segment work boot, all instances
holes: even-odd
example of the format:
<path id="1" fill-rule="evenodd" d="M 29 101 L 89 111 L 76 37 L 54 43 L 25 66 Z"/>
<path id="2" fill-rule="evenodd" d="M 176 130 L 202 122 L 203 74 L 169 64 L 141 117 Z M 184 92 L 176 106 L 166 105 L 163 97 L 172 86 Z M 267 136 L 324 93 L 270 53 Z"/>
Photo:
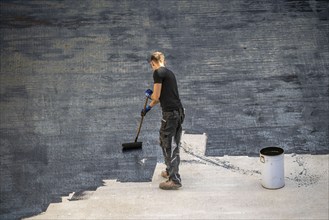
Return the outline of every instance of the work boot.
<path id="1" fill-rule="evenodd" d="M 161 174 L 162 177 L 168 179 L 169 177 L 169 173 L 165 170 L 166 171 L 162 171 Z"/>
<path id="2" fill-rule="evenodd" d="M 183 186 L 179 183 L 176 183 L 171 180 L 167 180 L 166 182 L 163 182 L 159 184 L 159 188 L 165 190 L 176 190 L 180 188 L 181 187 Z"/>

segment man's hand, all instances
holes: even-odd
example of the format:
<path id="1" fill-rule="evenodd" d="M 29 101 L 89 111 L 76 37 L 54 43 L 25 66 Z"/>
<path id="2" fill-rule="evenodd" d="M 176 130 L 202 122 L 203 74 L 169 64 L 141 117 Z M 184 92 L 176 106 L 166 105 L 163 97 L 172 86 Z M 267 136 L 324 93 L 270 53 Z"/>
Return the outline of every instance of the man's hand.
<path id="1" fill-rule="evenodd" d="M 145 92 L 146 97 L 150 98 L 151 100 L 151 97 L 153 93 L 154 92 L 150 89 L 147 89 Z"/>
<path id="2" fill-rule="evenodd" d="M 151 110 L 152 107 L 149 105 L 147 105 L 145 109 L 142 109 L 141 114 L 142 117 L 146 115 L 147 112 Z"/>

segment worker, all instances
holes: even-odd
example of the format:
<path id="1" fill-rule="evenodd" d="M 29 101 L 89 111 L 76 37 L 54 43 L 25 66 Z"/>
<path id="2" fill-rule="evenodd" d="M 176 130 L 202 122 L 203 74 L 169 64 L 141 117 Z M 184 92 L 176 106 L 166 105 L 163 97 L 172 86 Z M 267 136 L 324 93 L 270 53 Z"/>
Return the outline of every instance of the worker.
<path id="1" fill-rule="evenodd" d="M 151 110 L 154 106 L 160 103 L 162 110 L 162 115 L 160 131 L 160 144 L 163 154 L 166 167 L 166 170 L 162 171 L 161 176 L 168 179 L 167 181 L 160 183 L 159 188 L 166 190 L 175 190 L 183 186 L 179 172 L 180 156 L 180 141 L 182 133 L 182 126 L 185 116 L 184 110 L 180 99 L 175 75 L 172 71 L 165 67 L 165 58 L 163 53 L 159 52 L 154 52 L 148 60 L 153 71 L 153 78 L 154 82 L 153 91 L 150 89 L 145 90 L 145 95 L 153 101 L 142 110 L 141 115 L 145 116 L 147 112 Z"/>

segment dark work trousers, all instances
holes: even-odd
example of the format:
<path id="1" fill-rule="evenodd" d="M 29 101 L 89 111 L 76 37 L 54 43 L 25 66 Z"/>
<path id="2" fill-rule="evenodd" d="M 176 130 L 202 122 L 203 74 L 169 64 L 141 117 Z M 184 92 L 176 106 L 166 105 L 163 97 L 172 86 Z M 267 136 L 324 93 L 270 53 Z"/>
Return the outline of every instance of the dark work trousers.
<path id="1" fill-rule="evenodd" d="M 182 124 L 184 120 L 185 116 L 183 108 L 182 110 L 177 110 L 169 112 L 162 112 L 163 117 L 161 122 L 160 135 L 160 145 L 162 148 L 167 171 L 169 174 L 169 179 L 177 183 L 181 184 L 181 179 L 179 173 L 180 155 L 180 149 L 179 151 L 181 137 L 182 133 Z"/>

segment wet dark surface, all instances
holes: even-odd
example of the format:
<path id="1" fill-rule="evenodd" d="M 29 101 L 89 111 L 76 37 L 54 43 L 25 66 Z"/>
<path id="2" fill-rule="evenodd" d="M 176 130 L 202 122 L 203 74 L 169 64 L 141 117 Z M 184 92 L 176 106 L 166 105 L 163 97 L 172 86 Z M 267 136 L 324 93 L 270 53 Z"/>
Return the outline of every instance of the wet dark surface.
<path id="1" fill-rule="evenodd" d="M 145 118 L 139 140 L 143 142 L 142 150 L 122 152 L 121 143 L 133 142 L 140 120 L 140 113 L 144 100 L 144 90 L 152 86 L 152 77 L 149 65 L 145 62 L 148 54 L 155 50 L 162 50 L 167 56 L 167 66 L 176 73 L 181 97 L 186 111 L 184 129 L 189 133 L 207 133 L 208 139 L 206 154 L 211 156 L 234 155 L 258 155 L 259 150 L 268 146 L 279 146 L 289 153 L 327 154 L 329 150 L 328 126 L 329 116 L 329 45 L 328 40 L 329 28 L 328 1 L 252 1 L 246 0 L 222 1 L 126 1 L 1 1 L 0 42 L 1 53 L 0 92 L 1 198 L 1 219 L 13 219 L 40 213 L 52 202 L 60 201 L 60 197 L 75 192 L 91 191 L 102 185 L 103 179 L 117 179 L 121 181 L 151 181 L 156 162 L 163 160 L 158 145 L 158 132 L 161 114 L 157 106 Z"/>

